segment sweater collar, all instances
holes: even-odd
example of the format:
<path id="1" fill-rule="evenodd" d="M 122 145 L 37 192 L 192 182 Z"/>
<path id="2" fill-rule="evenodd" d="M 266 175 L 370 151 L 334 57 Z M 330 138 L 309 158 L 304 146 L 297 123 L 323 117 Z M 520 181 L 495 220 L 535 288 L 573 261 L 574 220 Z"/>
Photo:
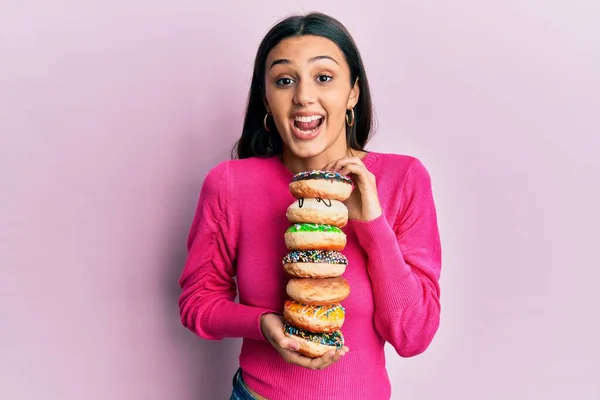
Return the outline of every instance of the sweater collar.
<path id="1" fill-rule="evenodd" d="M 281 178 L 285 180 L 290 181 L 294 175 L 283 163 L 281 159 L 281 155 L 278 154 L 268 157 L 270 161 L 274 164 L 274 168 L 276 168 L 278 173 L 281 177 Z M 368 152 L 365 156 L 362 161 L 368 169 L 379 156 L 379 153 L 373 152 Z"/>

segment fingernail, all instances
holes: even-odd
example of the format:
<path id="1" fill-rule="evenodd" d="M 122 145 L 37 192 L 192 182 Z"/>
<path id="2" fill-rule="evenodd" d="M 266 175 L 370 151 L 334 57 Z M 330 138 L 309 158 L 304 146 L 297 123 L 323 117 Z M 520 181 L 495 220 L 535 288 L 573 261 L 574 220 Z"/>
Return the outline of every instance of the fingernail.
<path id="1" fill-rule="evenodd" d="M 299 348 L 299 344 L 295 342 L 292 342 L 290 346 L 291 349 L 294 350 L 298 350 Z"/>
<path id="2" fill-rule="evenodd" d="M 331 351 L 329 354 L 330 358 L 335 356 L 335 351 Z"/>

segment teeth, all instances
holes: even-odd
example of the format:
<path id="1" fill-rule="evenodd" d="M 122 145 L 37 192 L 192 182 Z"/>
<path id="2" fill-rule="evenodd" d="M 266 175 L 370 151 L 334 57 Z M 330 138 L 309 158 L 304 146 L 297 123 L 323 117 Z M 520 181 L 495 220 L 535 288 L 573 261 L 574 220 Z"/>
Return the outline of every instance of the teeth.
<path id="1" fill-rule="evenodd" d="M 309 123 L 307 122 L 311 122 L 315 120 L 322 119 L 322 116 L 320 115 L 314 115 L 312 116 L 296 116 L 294 119 L 295 121 Z"/>
<path id="2" fill-rule="evenodd" d="M 306 130 L 298 129 L 298 131 L 300 131 L 302 133 L 307 135 L 316 131 L 319 128 L 313 128 L 315 129 Z"/>

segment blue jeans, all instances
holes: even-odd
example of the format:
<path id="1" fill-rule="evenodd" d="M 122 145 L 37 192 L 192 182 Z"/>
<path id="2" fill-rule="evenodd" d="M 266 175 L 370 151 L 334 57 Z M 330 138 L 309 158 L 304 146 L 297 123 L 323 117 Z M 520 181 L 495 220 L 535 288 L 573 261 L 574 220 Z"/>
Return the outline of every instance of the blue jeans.
<path id="1" fill-rule="evenodd" d="M 257 400 L 248 390 L 242 379 L 241 368 L 239 368 L 233 378 L 233 391 L 230 400 Z"/>

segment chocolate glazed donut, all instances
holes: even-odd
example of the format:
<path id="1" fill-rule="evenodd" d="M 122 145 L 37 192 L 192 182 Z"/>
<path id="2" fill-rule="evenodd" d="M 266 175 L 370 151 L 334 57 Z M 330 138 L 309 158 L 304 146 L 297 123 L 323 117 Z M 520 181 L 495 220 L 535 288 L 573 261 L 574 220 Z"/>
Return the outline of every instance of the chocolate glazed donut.
<path id="1" fill-rule="evenodd" d="M 328 171 L 316 171 L 304 172 L 294 175 L 289 185 L 289 190 L 295 198 L 314 198 L 331 199 L 340 201 L 344 201 L 349 198 L 353 188 L 353 183 L 351 179 L 336 172 Z"/>

